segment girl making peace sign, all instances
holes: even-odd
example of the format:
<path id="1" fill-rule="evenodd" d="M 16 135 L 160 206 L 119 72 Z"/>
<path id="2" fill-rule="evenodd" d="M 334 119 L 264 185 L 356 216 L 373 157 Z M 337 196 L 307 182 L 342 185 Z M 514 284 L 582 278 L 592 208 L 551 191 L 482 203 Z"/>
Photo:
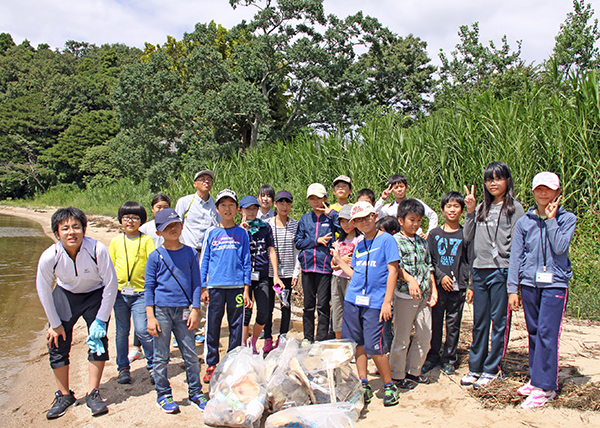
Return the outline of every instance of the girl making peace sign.
<path id="1" fill-rule="evenodd" d="M 492 162 L 486 168 L 484 174 L 484 201 L 477 206 L 474 194 L 474 185 L 470 190 L 465 186 L 466 193 L 465 200 L 467 211 L 464 229 L 464 240 L 469 241 L 473 240 L 474 254 L 472 275 L 473 293 L 473 339 L 469 356 L 469 373 L 462 378 L 461 385 L 473 385 L 477 389 L 485 386 L 497 377 L 500 371 L 500 363 L 505 353 L 510 327 L 510 310 L 508 306 L 507 280 L 512 234 L 517 220 L 524 215 L 523 206 L 513 198 L 513 183 L 509 167 L 504 162 Z M 491 348 L 488 352 L 490 322 L 492 326 Z"/>

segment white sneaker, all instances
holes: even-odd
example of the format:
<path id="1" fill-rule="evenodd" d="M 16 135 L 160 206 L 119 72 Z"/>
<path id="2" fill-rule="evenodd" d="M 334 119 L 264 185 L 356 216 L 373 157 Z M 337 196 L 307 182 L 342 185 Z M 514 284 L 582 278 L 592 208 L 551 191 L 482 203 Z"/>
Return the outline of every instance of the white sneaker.
<path id="1" fill-rule="evenodd" d="M 549 391 L 534 387 L 532 391 L 525 401 L 521 405 L 521 409 L 529 409 L 538 407 L 543 406 L 547 402 L 555 398 L 557 393 L 554 391 Z"/>
<path id="2" fill-rule="evenodd" d="M 528 383 L 520 387 L 517 392 L 518 395 L 524 396 L 526 397 L 530 395 L 535 388 L 531 383 L 532 382 L 528 382 Z"/>
<path id="3" fill-rule="evenodd" d="M 480 378 L 481 374 L 482 373 L 472 372 L 471 371 L 468 373 L 461 379 L 460 384 L 463 386 L 468 386 L 472 385 Z"/>
<path id="4" fill-rule="evenodd" d="M 493 374 L 485 373 L 485 371 L 473 385 L 473 389 L 478 389 L 485 388 L 487 385 L 498 377 L 498 374 Z"/>

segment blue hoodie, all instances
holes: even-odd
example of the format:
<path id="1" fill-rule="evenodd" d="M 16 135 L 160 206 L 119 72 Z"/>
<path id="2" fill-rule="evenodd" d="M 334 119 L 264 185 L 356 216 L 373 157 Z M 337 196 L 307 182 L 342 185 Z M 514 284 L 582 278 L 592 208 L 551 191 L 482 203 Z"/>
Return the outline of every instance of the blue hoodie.
<path id="1" fill-rule="evenodd" d="M 318 217 L 313 211 L 303 215 L 300 220 L 295 238 L 296 249 L 300 250 L 299 257 L 302 272 L 311 272 L 323 274 L 332 274 L 330 250 L 335 239 L 335 233 L 339 231 L 338 224 L 338 212 L 332 209 L 328 215 L 322 214 Z M 317 240 L 331 232 L 331 237 L 327 246 L 319 244 Z"/>
<path id="2" fill-rule="evenodd" d="M 570 243 L 573 236 L 576 224 L 576 216 L 560 206 L 554 219 L 541 219 L 535 212 L 535 207 L 530 208 L 525 215 L 518 220 L 513 233 L 508 276 L 508 293 L 517 293 L 519 284 L 532 287 L 546 288 L 551 287 L 568 288 L 568 283 L 572 275 L 571 264 L 568 253 Z M 546 271 L 553 274 L 553 284 L 536 283 L 536 273 L 544 271 L 544 260 L 542 250 L 542 239 L 546 239 Z"/>

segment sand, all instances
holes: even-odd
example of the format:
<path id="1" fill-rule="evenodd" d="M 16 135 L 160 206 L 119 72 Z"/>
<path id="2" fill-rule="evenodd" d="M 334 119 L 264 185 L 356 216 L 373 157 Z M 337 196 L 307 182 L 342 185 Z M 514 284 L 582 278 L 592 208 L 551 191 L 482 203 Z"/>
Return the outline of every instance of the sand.
<path id="1" fill-rule="evenodd" d="M 165 426 L 204 426 L 202 412 L 187 403 L 187 391 L 183 362 L 178 351 L 173 351 L 169 371 L 175 401 L 181 406 L 181 414 L 166 415 L 156 406 L 156 397 L 145 367 L 145 360 L 132 363 L 133 384 L 120 386 L 116 381 L 117 371 L 115 363 L 114 322 L 109 324 L 109 351 L 111 358 L 105 369 L 100 390 L 109 407 L 109 414 L 93 418 L 83 402 L 88 384 L 86 333 L 84 324 L 80 322 L 74 330 L 74 344 L 71 355 L 71 387 L 79 401 L 60 419 L 48 422 L 44 416 L 51 404 L 56 386 L 49 364 L 43 331 L 32 346 L 31 354 L 15 383 L 11 398 L 0 415 L 0 427 L 42 426 L 79 427 L 84 426 L 108 428 L 112 427 Z M 546 407 L 534 410 L 523 410 L 511 407 L 488 410 L 469 394 L 468 389 L 459 385 L 460 378 L 466 373 L 467 367 L 463 363 L 455 376 L 447 376 L 435 369 L 430 373 L 431 383 L 401 394 L 399 405 L 388 408 L 382 406 L 383 390 L 379 391 L 357 424 L 358 427 L 434 426 L 449 427 L 600 427 L 600 413 Z M 600 325 L 593 323 L 570 319 L 565 321 L 561 338 L 560 376 L 574 382 L 600 381 Z M 86 234 L 108 245 L 117 232 L 115 219 L 94 217 Z M 54 210 L 33 210 L 0 206 L 0 213 L 19 216 L 39 222 L 50 237 L 50 218 Z M 522 311 L 515 318 L 508 350 L 513 353 L 527 353 L 527 337 Z M 372 385 L 376 390 L 383 384 L 374 373 L 375 367 L 370 367 Z M 473 311 L 467 306 L 464 318 L 467 323 Z M 470 338 L 463 335 L 462 340 L 468 342 Z"/>

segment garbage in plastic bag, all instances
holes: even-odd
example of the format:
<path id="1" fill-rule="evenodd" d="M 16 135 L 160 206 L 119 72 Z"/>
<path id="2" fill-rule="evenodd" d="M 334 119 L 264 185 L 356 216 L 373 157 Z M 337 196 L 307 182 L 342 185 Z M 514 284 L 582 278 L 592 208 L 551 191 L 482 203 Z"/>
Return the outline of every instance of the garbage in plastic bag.
<path id="1" fill-rule="evenodd" d="M 237 347 L 226 355 L 216 368 L 210 383 L 210 398 L 204 411 L 204 423 L 208 425 L 234 427 L 250 427 L 258 426 L 265 408 L 266 390 L 265 370 L 264 361 L 261 355 L 253 355 L 251 348 L 245 347 Z"/>
<path id="2" fill-rule="evenodd" d="M 329 428 L 356 428 L 355 422 L 358 420 L 359 414 L 350 403 L 330 403 L 290 408 L 271 415 L 266 419 L 265 428 L 314 428 L 318 427 Z"/>
<path id="3" fill-rule="evenodd" d="M 333 340 L 316 343 L 312 345 L 301 347 L 299 342 L 293 338 L 285 342 L 285 347 L 279 355 L 269 356 L 266 361 L 267 371 L 267 386 L 269 401 L 269 409 L 274 412 L 291 407 L 295 407 L 312 404 L 346 402 L 351 403 L 354 409 L 359 413 L 364 406 L 361 382 L 350 363 L 355 351 L 355 342 L 344 340 Z"/>

